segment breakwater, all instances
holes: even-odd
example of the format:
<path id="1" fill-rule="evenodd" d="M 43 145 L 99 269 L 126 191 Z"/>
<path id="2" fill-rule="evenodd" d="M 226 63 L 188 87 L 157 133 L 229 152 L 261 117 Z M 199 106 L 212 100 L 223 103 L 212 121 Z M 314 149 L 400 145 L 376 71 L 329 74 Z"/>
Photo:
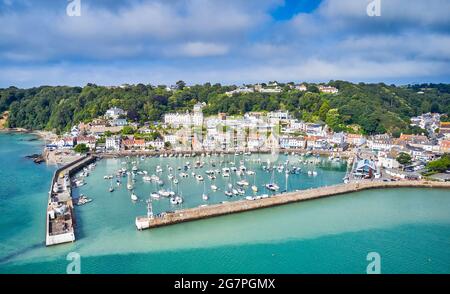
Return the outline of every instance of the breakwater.
<path id="1" fill-rule="evenodd" d="M 137 217 L 135 221 L 136 227 L 140 230 L 165 226 L 178 223 L 191 221 L 253 210 L 281 205 L 296 202 L 321 198 L 371 189 L 394 188 L 402 188 L 406 187 L 421 188 L 450 188 L 450 183 L 446 182 L 418 181 L 398 181 L 394 182 L 374 181 L 363 181 L 359 182 L 354 182 L 346 184 L 342 184 L 292 192 L 283 194 L 279 194 L 268 198 L 264 198 L 256 200 L 243 200 L 224 203 L 181 210 L 159 216 L 145 216 Z"/>
<path id="2" fill-rule="evenodd" d="M 89 155 L 80 158 L 56 170 L 53 175 L 50 187 L 46 215 L 46 246 L 48 246 L 75 241 L 75 226 L 76 222 L 73 210 L 74 209 L 74 205 L 72 197 L 71 178 L 74 174 L 96 160 L 95 156 Z"/>

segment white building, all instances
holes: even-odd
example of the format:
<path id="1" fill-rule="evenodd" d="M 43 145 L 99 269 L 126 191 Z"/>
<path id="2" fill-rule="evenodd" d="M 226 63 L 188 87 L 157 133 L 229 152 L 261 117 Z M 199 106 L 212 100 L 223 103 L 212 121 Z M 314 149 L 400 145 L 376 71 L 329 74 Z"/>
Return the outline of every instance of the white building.
<path id="1" fill-rule="evenodd" d="M 305 148 L 306 142 L 303 138 L 297 137 L 286 136 L 282 136 L 281 138 L 280 136 L 280 147 L 286 149 L 292 149 Z"/>
<path id="2" fill-rule="evenodd" d="M 395 169 L 399 168 L 399 164 L 397 160 L 396 159 L 389 156 L 382 156 L 378 158 L 378 165 L 383 166 L 381 167 L 391 169 Z"/>
<path id="3" fill-rule="evenodd" d="M 225 93 L 227 96 L 231 96 L 236 93 L 237 94 L 253 93 L 254 91 L 254 89 L 252 88 L 242 87 L 240 87 L 234 90 L 230 91 L 229 91 Z"/>
<path id="4" fill-rule="evenodd" d="M 121 119 L 117 118 L 110 121 L 110 123 L 111 126 L 126 126 L 127 124 L 127 120 L 125 119 Z"/>
<path id="5" fill-rule="evenodd" d="M 325 86 L 321 85 L 318 87 L 320 92 L 324 93 L 333 94 L 338 93 L 338 89 L 334 87 L 329 86 Z"/>
<path id="6" fill-rule="evenodd" d="M 302 84 L 303 85 L 298 85 L 294 88 L 297 90 L 302 91 L 307 91 L 307 89 L 306 85 Z"/>
<path id="7" fill-rule="evenodd" d="M 155 139 L 157 140 L 145 142 L 145 147 L 151 147 L 159 150 L 164 148 L 165 146 L 164 141 L 160 139 Z"/>
<path id="8" fill-rule="evenodd" d="M 203 123 L 203 116 L 202 109 L 204 105 L 201 103 L 196 103 L 198 104 L 194 105 L 194 110 L 192 114 L 188 112 L 184 113 L 168 113 L 164 115 L 164 123 L 170 125 L 177 127 L 178 126 L 201 126 Z"/>
<path id="9" fill-rule="evenodd" d="M 119 108 L 115 107 L 108 109 L 105 114 L 105 116 L 110 118 L 115 119 L 119 118 L 119 116 L 126 115 L 126 112 L 123 110 Z"/>
<path id="10" fill-rule="evenodd" d="M 173 146 L 175 146 L 177 143 L 177 136 L 175 135 L 165 135 L 163 140 L 164 142 L 168 142 Z"/>
<path id="11" fill-rule="evenodd" d="M 105 141 L 105 146 L 107 150 L 112 150 L 116 151 L 120 150 L 121 144 L 121 138 L 118 136 L 110 136 L 112 137 L 107 137 Z"/>
<path id="12" fill-rule="evenodd" d="M 310 136 L 323 136 L 327 135 L 325 133 L 324 126 L 319 124 L 309 123 L 307 123 L 306 126 L 306 133 Z"/>
<path id="13" fill-rule="evenodd" d="M 329 143 L 332 145 L 337 144 L 335 145 L 342 146 L 346 141 L 345 133 L 341 132 L 339 133 L 334 133 L 329 139 Z"/>
<path id="14" fill-rule="evenodd" d="M 287 111 L 282 111 L 281 110 L 277 111 L 269 112 L 267 116 L 269 117 L 267 118 L 273 119 L 271 118 L 286 120 L 290 118 L 289 112 Z"/>
<path id="15" fill-rule="evenodd" d="M 76 142 L 77 140 L 77 145 L 79 144 L 83 144 L 87 146 L 90 150 L 94 150 L 96 145 L 96 138 L 93 136 L 78 136 Z"/>

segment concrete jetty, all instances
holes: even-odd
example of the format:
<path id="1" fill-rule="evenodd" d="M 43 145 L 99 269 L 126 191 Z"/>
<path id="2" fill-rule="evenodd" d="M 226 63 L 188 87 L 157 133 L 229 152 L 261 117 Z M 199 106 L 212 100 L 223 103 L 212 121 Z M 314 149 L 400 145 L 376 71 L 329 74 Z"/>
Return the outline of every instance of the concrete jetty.
<path id="1" fill-rule="evenodd" d="M 244 200 L 234 201 L 206 206 L 180 210 L 157 217 L 153 216 L 147 216 L 137 217 L 135 221 L 136 227 L 140 230 L 159 227 L 184 222 L 241 212 L 281 205 L 296 202 L 321 198 L 371 189 L 412 187 L 417 188 L 450 188 L 450 182 L 418 181 L 398 181 L 394 182 L 374 181 L 362 181 L 317 188 L 275 195 L 270 197 L 257 200 Z"/>
<path id="2" fill-rule="evenodd" d="M 46 214 L 46 246 L 50 246 L 75 241 L 75 233 L 74 229 L 75 223 L 75 216 L 73 211 L 74 205 L 72 198 L 71 177 L 77 172 L 96 160 L 96 156 L 88 155 L 80 158 L 56 170 L 54 173 L 50 187 L 48 199 L 48 204 Z"/>

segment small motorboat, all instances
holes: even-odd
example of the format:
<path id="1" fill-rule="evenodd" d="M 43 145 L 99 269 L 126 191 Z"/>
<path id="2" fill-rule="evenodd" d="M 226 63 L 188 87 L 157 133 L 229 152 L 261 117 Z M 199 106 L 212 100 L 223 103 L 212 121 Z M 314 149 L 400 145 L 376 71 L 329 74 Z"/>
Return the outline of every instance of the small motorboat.
<path id="1" fill-rule="evenodd" d="M 137 201 L 138 199 L 137 195 L 133 192 L 131 195 L 131 200 L 133 201 Z"/>
<path id="2" fill-rule="evenodd" d="M 279 190 L 279 186 L 274 183 L 268 183 L 270 184 L 266 184 L 265 187 L 269 190 L 273 191 L 277 191 Z"/>
<path id="3" fill-rule="evenodd" d="M 154 192 L 153 191 L 150 195 L 150 197 L 156 199 L 160 199 L 160 195 L 158 193 Z"/>

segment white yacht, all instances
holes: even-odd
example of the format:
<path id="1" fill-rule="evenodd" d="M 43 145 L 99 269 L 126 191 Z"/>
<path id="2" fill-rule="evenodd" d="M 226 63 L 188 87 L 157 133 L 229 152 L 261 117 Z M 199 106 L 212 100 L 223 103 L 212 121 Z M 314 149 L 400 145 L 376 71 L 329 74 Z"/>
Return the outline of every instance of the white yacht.
<path id="1" fill-rule="evenodd" d="M 156 199 L 160 199 L 160 195 L 158 193 L 154 192 L 153 191 L 150 195 L 150 197 Z"/>
<path id="2" fill-rule="evenodd" d="M 274 183 L 268 183 L 270 184 L 266 184 L 265 187 L 269 190 L 273 191 L 277 191 L 279 190 L 279 186 Z"/>

